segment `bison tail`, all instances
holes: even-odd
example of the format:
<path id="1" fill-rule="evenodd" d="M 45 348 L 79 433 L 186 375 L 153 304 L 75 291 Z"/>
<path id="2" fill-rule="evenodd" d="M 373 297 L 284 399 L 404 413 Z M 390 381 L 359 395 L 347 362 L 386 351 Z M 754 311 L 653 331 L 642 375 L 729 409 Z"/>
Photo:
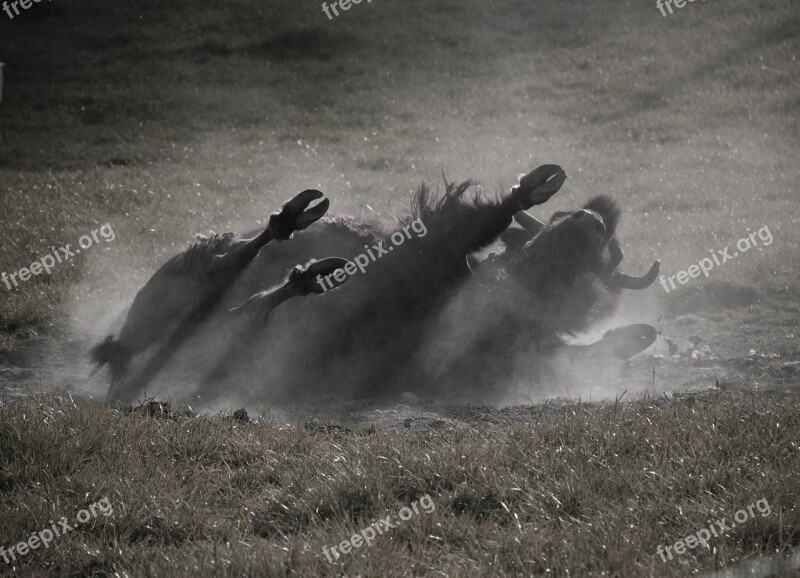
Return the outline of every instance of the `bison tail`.
<path id="1" fill-rule="evenodd" d="M 131 357 L 129 350 L 118 341 L 114 340 L 113 336 L 109 335 L 104 341 L 93 347 L 90 351 L 90 356 L 92 360 L 97 366 L 93 373 L 97 371 L 107 364 L 109 365 L 111 371 L 112 377 L 117 378 L 123 374 Z"/>

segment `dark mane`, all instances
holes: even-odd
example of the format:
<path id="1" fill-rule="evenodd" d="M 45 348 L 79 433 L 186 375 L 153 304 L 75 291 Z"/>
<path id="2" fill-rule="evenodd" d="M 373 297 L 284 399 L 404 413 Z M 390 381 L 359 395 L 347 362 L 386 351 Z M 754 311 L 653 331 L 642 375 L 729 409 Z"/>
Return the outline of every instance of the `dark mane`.
<path id="1" fill-rule="evenodd" d="M 480 190 L 476 191 L 471 200 L 464 199 L 467 192 L 474 187 L 478 187 L 478 182 L 472 179 L 458 183 L 454 181 L 449 181 L 444 176 L 445 194 L 441 196 L 436 192 L 432 192 L 429 182 L 423 182 L 412 198 L 411 205 L 411 213 L 413 218 L 422 218 L 433 213 L 447 211 L 459 207 L 467 207 L 477 209 L 482 209 L 491 203 Z"/>
<path id="2" fill-rule="evenodd" d="M 441 254 L 441 259 L 446 261 L 448 253 L 452 259 L 457 254 L 460 261 L 464 261 L 464 255 L 478 251 L 493 243 L 511 223 L 511 214 L 507 214 L 503 207 L 505 199 L 490 200 L 482 191 L 478 190 L 467 200 L 467 193 L 479 184 L 474 180 L 469 180 L 459 183 L 449 181 L 444 177 L 445 190 L 443 195 L 432 192 L 429 183 L 423 183 L 411 199 L 411 219 L 420 219 L 432 233 L 430 243 L 436 246 Z"/>

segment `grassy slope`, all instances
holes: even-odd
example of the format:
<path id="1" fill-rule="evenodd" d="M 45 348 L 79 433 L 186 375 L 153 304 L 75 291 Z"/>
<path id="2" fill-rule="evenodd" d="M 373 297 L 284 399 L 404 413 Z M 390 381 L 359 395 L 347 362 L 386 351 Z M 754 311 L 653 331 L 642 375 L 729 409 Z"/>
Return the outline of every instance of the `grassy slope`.
<path id="1" fill-rule="evenodd" d="M 354 431 L 322 427 L 285 429 L 212 418 L 148 419 L 46 397 L 22 408 L 0 405 L 0 481 L 4 516 L 0 544 L 11 545 L 63 515 L 73 519 L 79 510 L 106 496 L 115 510 L 25 557 L 19 575 L 87 576 L 93 571 L 119 575 L 222 576 L 436 576 L 563 575 L 685 576 L 694 571 L 729 566 L 762 554 L 781 553 L 800 542 L 797 483 L 800 472 L 798 400 L 758 399 L 680 401 L 644 400 L 618 407 L 568 405 L 505 418 L 498 415 L 465 429 L 432 430 L 414 435 L 376 430 Z M 696 549 L 665 564 L 656 553 L 658 545 L 669 545 L 705 526 L 763 498 L 771 505 L 772 515 L 751 519 L 711 542 L 711 549 Z M 330 566 L 321 547 L 338 544 L 378 519 L 398 515 L 399 509 L 428 494 L 436 507 L 430 515 L 422 513 Z"/>

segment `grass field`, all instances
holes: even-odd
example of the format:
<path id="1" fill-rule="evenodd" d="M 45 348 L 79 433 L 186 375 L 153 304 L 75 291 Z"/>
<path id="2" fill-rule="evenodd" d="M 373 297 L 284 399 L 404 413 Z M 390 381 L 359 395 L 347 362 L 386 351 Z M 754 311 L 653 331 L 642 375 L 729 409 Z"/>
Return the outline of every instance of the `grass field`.
<path id="1" fill-rule="evenodd" d="M 415 434 L 369 428 L 349 428 L 317 422 L 287 429 L 220 418 L 145 418 L 93 406 L 76 406 L 67 398 L 39 397 L 21 407 L 5 404 L 0 409 L 3 446 L 3 544 L 11 545 L 66 515 L 71 522 L 80 510 L 105 497 L 114 510 L 55 540 L 47 550 L 31 551 L 18 568 L 21 575 L 238 576 L 516 576 L 549 575 L 682 576 L 716 567 L 732 567 L 763 554 L 782 554 L 798 541 L 797 479 L 800 472 L 798 398 L 726 399 L 714 397 L 669 402 L 657 399 L 601 407 L 571 404 L 506 412 L 475 410 L 472 426 L 431 428 Z M 734 512 L 765 497 L 771 515 L 757 515 L 682 556 L 657 556 L 657 547 L 670 545 L 717 520 L 733 521 Z M 321 548 L 337 545 L 386 515 L 397 525 L 399 510 L 428 495 L 434 504 L 418 514 L 331 564 Z"/>
<path id="2" fill-rule="evenodd" d="M 34 5 L 12 20 L 0 11 L 0 61 L 6 63 L 0 117 L 0 272 L 10 273 L 108 223 L 116 236 L 15 287 L 0 286 L 0 546 L 8 546 L 106 496 L 115 511 L 0 570 L 25 575 L 332 575 L 365 576 L 682 575 L 732 567 L 765 555 L 787 556 L 798 544 L 798 314 L 800 310 L 798 200 L 800 5 L 794 0 L 693 2 L 664 19 L 653 2 L 420 0 L 363 2 L 330 22 L 316 2 L 139 0 L 114 5 L 88 0 L 58 0 Z M 266 418 L 252 425 L 217 417 L 148 418 L 113 411 L 85 399 L 103 394 L 87 376 L 86 348 L 106 332 L 154 269 L 201 233 L 240 230 L 266 217 L 296 192 L 311 187 L 324 191 L 338 212 L 382 218 L 407 211 L 409 194 L 423 180 L 479 178 L 490 196 L 507 188 L 522 174 L 543 163 L 559 163 L 570 175 L 565 186 L 537 215 L 574 208 L 596 193 L 610 194 L 624 206 L 625 269 L 640 273 L 656 258 L 668 276 L 766 226 L 774 239 L 668 294 L 655 284 L 633 311 L 680 344 L 680 358 L 650 357 L 637 362 L 654 388 L 643 401 L 613 402 L 626 389 L 643 392 L 650 382 L 601 387 L 609 401 L 584 406 L 581 388 L 570 404 L 513 410 L 463 409 L 457 419 L 424 420 L 425 427 L 345 425 Z M 773 511 L 667 564 L 654 550 L 764 497 Z M 331 565 L 320 551 L 428 493 L 437 507 Z M 713 393 L 684 398 L 677 393 L 716 385 Z"/>

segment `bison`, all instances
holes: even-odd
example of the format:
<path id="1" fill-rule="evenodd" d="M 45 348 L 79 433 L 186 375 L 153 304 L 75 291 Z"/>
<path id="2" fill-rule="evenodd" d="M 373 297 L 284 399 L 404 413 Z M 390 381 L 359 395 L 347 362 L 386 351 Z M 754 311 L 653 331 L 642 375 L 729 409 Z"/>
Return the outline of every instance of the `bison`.
<path id="1" fill-rule="evenodd" d="M 165 263 L 138 293 L 128 313 L 118 339 L 108 336 L 105 341 L 92 349 L 91 355 L 98 367 L 108 364 L 111 372 L 111 383 L 107 397 L 111 401 L 129 401 L 131 392 L 137 392 L 145 387 L 171 359 L 176 352 L 214 313 L 222 298 L 264 246 L 272 240 L 283 241 L 289 239 L 294 231 L 302 230 L 323 216 L 329 207 L 327 198 L 309 210 L 310 203 L 322 197 L 322 192 L 307 189 L 283 206 L 282 211 L 271 216 L 267 227 L 262 231 L 241 237 L 230 233 L 207 238 Z M 311 260 L 306 267 L 295 267 L 280 287 L 254 294 L 243 306 L 257 318 L 267 316 L 281 303 L 294 296 L 324 291 L 313 283 L 317 275 L 326 274 L 344 264 L 344 260 L 326 259 L 320 262 Z M 134 358 L 152 349 L 154 345 L 158 346 L 143 364 L 131 371 L 130 364 Z"/>
<path id="2" fill-rule="evenodd" d="M 567 179 L 562 168 L 547 164 L 522 177 L 506 196 L 493 201 L 477 194 L 467 197 L 474 182 L 446 183 L 441 197 L 424 184 L 414 195 L 410 212 L 395 223 L 360 220 L 341 215 L 323 216 L 328 205 L 301 212 L 322 193 L 305 191 L 272 218 L 266 231 L 214 237 L 182 253 L 163 266 L 137 295 L 118 338 L 110 336 L 93 350 L 95 362 L 112 366 L 108 401 L 130 403 L 167 366 L 179 367 L 192 383 L 191 397 L 210 401 L 227 394 L 274 401 L 331 393 L 348 398 L 378 397 L 404 391 L 430 395 L 456 391 L 465 399 L 497 395 L 513 381 L 536 381 L 541 364 L 565 345 L 564 337 L 585 330 L 611 314 L 623 289 L 645 289 L 658 277 L 658 262 L 641 278 L 621 273 L 622 250 L 616 235 L 621 212 L 616 203 L 605 195 L 592 198 L 580 210 L 556 213 L 545 223 L 526 211 L 549 200 Z M 655 339 L 655 329 L 644 324 L 610 331 L 598 344 L 572 351 L 624 358 L 646 349 Z M 480 253 L 498 240 L 504 248 L 481 259 Z M 315 299 L 300 300 L 287 297 L 316 293 Z"/>

